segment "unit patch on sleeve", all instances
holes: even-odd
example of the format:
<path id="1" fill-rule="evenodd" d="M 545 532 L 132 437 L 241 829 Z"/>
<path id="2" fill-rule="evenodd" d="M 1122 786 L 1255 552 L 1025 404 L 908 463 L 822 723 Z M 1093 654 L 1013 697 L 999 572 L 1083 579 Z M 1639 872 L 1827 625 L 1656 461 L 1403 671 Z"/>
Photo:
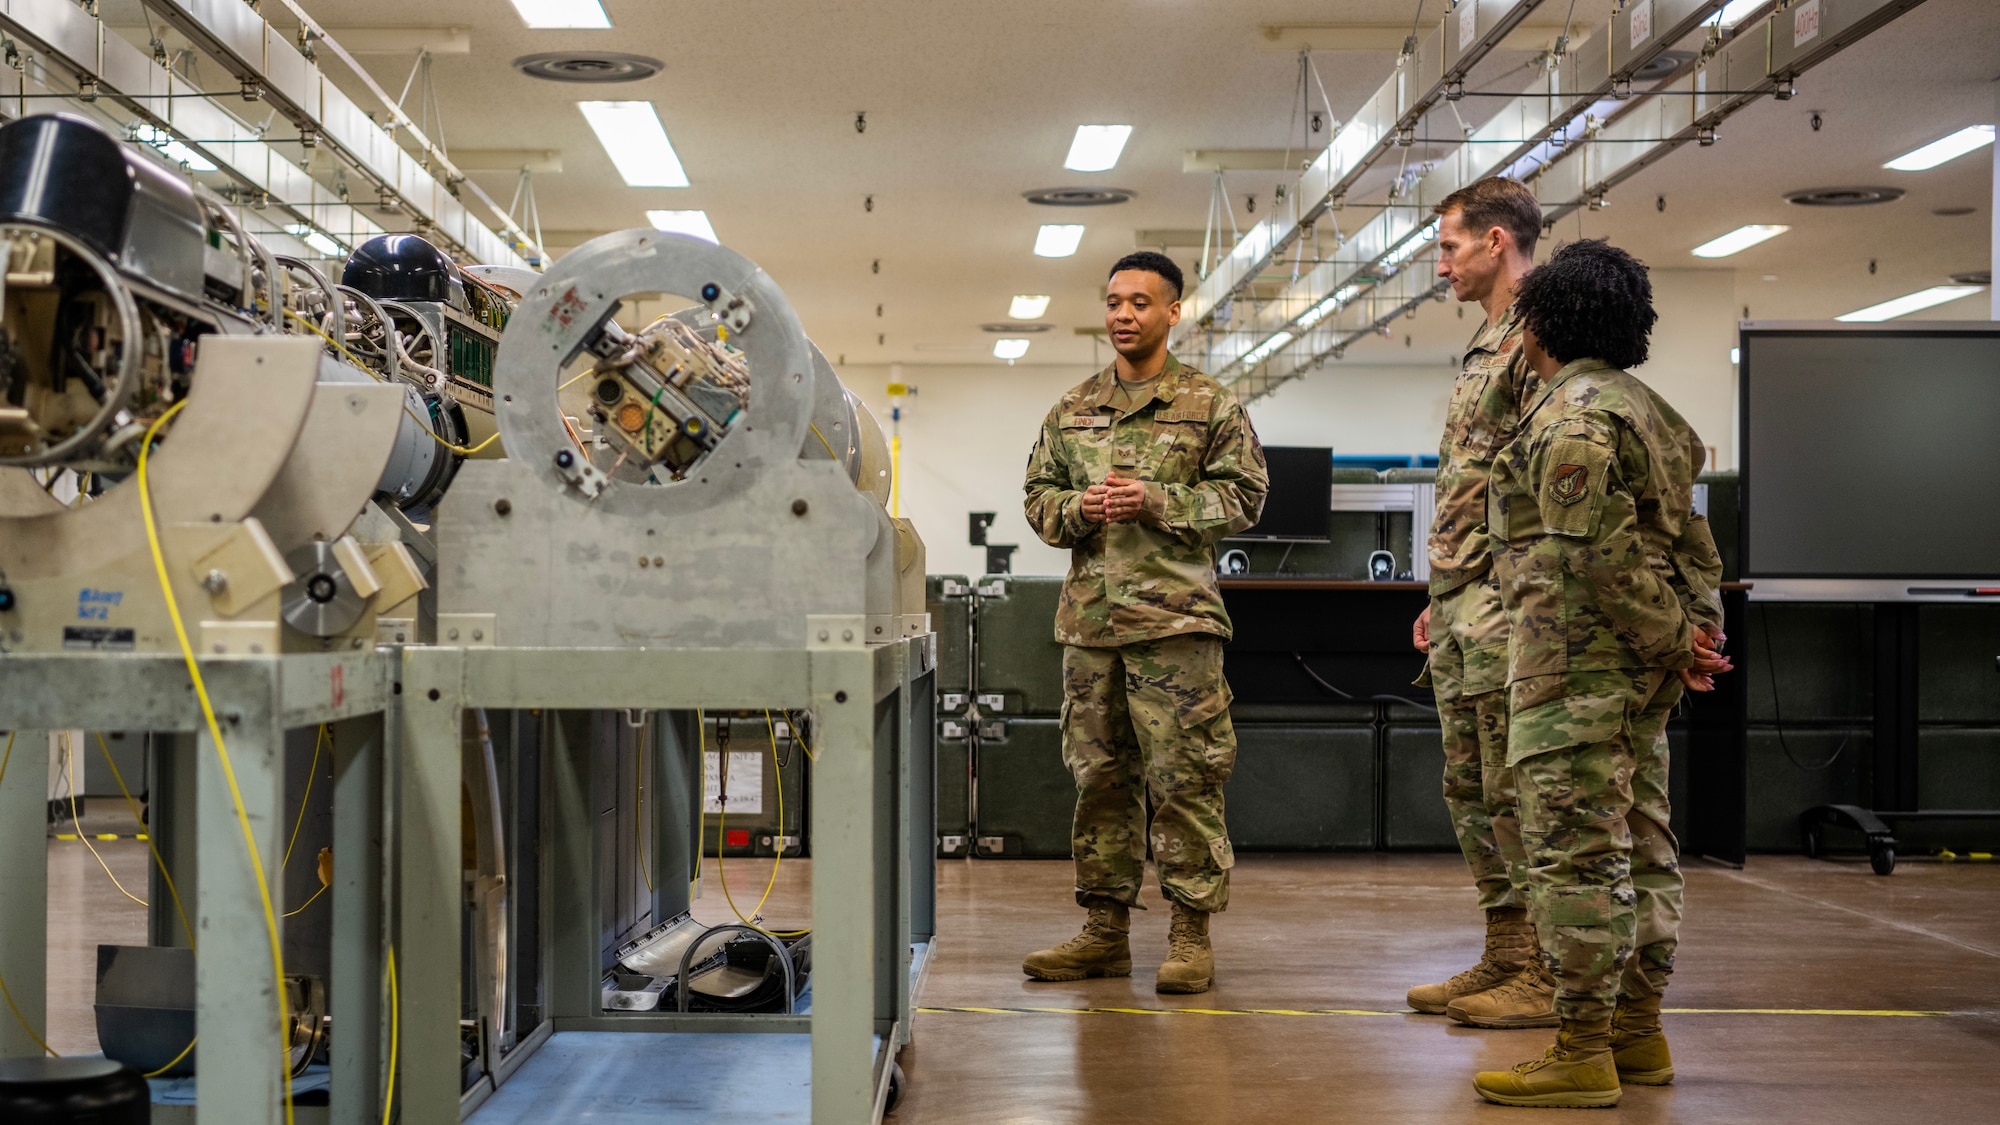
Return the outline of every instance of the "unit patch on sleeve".
<path id="1" fill-rule="evenodd" d="M 1539 461 L 1544 467 L 1538 490 L 1538 505 L 1546 532 L 1557 535 L 1586 536 L 1590 534 L 1599 500 L 1605 493 L 1611 450 L 1594 442 L 1573 438 L 1562 438 L 1554 441 Z"/>

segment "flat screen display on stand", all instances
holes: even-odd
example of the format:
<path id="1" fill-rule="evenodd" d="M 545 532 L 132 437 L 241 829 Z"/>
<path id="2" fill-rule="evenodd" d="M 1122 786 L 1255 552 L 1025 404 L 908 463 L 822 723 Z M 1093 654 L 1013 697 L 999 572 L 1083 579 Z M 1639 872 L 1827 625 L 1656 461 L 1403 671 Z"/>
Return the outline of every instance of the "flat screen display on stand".
<path id="1" fill-rule="evenodd" d="M 1271 484 L 1259 523 L 1231 538 L 1288 542 L 1327 542 L 1331 535 L 1332 448 L 1323 447 L 1264 446 L 1264 451 Z"/>
<path id="2" fill-rule="evenodd" d="M 2000 324 L 1986 321 L 1864 324 L 1744 321 L 1740 326 L 1741 570 L 1763 596 L 1840 596 L 1874 589 L 1880 597 L 1968 597 L 2000 576 Z"/>

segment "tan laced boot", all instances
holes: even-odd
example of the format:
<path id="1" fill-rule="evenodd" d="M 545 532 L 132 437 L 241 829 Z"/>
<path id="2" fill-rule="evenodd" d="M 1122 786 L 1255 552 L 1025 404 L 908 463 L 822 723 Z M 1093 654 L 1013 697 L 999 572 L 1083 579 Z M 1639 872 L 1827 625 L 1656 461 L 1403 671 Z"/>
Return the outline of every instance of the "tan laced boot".
<path id="1" fill-rule="evenodd" d="M 1605 1108 L 1617 1105 L 1623 1092 L 1611 1052 L 1611 1020 L 1586 1022 L 1563 1020 L 1555 1043 L 1541 1058 L 1517 1065 L 1506 1071 L 1479 1072 L 1474 1079 L 1475 1090 L 1486 1100 L 1508 1106 L 1560 1108 Z"/>
<path id="2" fill-rule="evenodd" d="M 1670 1051 L 1660 1023 L 1661 993 L 1649 991 L 1635 996 L 1621 996 L 1613 1015 L 1611 1048 L 1618 1075 L 1622 1082 L 1651 1086 L 1667 1085 L 1673 1081 L 1674 1072 Z"/>
<path id="3" fill-rule="evenodd" d="M 1447 1005 L 1447 1014 L 1457 1022 L 1475 1027 L 1493 1029 L 1513 1029 L 1558 1026 L 1554 1006 L 1555 982 L 1538 955 L 1529 959 L 1519 972 L 1497 987 L 1455 999 Z"/>
<path id="4" fill-rule="evenodd" d="M 1073 981 L 1091 977 L 1123 977 L 1131 974 L 1131 956 L 1129 946 L 1129 909 L 1123 904 L 1092 905 L 1080 934 L 1057 946 L 1029 954 L 1023 961 L 1023 971 L 1028 977 L 1042 981 Z"/>
<path id="5" fill-rule="evenodd" d="M 1410 989 L 1407 996 L 1408 1005 L 1420 1013 L 1444 1014 L 1450 1001 L 1496 987 L 1517 974 L 1538 949 L 1535 931 L 1524 908 L 1502 907 L 1486 910 L 1486 941 L 1484 953 L 1477 964 L 1442 983 L 1422 985 Z"/>
<path id="6" fill-rule="evenodd" d="M 1175 903 L 1172 908 L 1168 956 L 1161 966 L 1156 979 L 1156 993 L 1202 993 L 1210 988 L 1214 972 L 1214 962 L 1208 934 L 1209 914 Z"/>

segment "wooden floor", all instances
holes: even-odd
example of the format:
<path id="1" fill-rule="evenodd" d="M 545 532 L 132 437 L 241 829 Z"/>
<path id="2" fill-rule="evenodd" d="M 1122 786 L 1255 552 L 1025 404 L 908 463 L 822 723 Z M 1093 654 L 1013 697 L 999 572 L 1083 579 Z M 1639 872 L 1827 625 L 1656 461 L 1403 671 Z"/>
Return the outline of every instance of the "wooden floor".
<path id="1" fill-rule="evenodd" d="M 1205 996 L 1162 997 L 1151 991 L 1152 968 L 1164 954 L 1167 911 L 1155 897 L 1134 921 L 1135 977 L 1055 985 L 1025 981 L 1018 968 L 1022 953 L 1067 938 L 1078 923 L 1067 862 L 946 861 L 940 865 L 940 950 L 904 1061 L 909 1093 L 892 1119 L 902 1125 L 1113 1123 L 1575 1121 L 1577 1115 L 1486 1106 L 1470 1091 L 1470 1074 L 1539 1055 L 1549 1031 L 1481 1032 L 1404 1010 L 1407 986 L 1447 976 L 1476 958 L 1480 937 L 1463 864 L 1451 855 L 1250 856 L 1238 860 L 1231 909 L 1213 923 L 1219 983 Z M 1755 856 L 1743 872 L 1691 863 L 1681 958 L 1666 1017 L 1680 1079 L 1670 1088 L 1629 1088 L 1621 1107 L 1588 1118 L 1605 1122 L 1947 1123 L 2000 1120 L 2000 868 L 1906 860 L 1889 879 L 1872 876 L 1865 862 Z M 51 1039 L 64 1053 L 96 1049 L 89 1004 L 95 942 L 143 940 L 138 907 L 116 892 L 78 841 L 51 842 Z M 786 862 L 766 913 L 779 923 L 803 922 L 810 863 Z M 97 845 L 127 888 L 143 889 L 143 845 L 124 840 Z M 731 887 L 746 910 L 762 887 L 767 861 L 731 861 Z M 713 884 L 697 910 L 709 922 L 730 914 Z M 1051 1008 L 1054 1012 L 967 1012 L 965 1008 Z"/>

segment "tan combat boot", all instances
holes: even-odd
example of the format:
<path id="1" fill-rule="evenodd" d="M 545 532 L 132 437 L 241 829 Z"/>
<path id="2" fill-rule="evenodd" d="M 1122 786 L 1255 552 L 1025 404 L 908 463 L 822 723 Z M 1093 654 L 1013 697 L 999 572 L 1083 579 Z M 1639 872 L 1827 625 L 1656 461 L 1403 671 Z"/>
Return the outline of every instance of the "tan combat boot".
<path id="1" fill-rule="evenodd" d="M 1129 946 L 1129 909 L 1123 904 L 1092 905 L 1080 934 L 1057 946 L 1029 954 L 1023 961 L 1023 972 L 1032 979 L 1043 981 L 1073 981 L 1091 977 L 1123 977 L 1131 974 L 1131 956 Z"/>
<path id="2" fill-rule="evenodd" d="M 1420 1013 L 1444 1014 L 1450 1001 L 1496 987 L 1517 974 L 1529 959 L 1538 953 L 1536 932 L 1524 908 L 1502 907 L 1486 910 L 1486 941 L 1484 953 L 1477 964 L 1442 983 L 1422 985 L 1410 989 L 1407 996 L 1408 1005 Z"/>
<path id="3" fill-rule="evenodd" d="M 1616 1105 L 1623 1093 L 1610 1049 L 1611 1023 L 1608 1019 L 1591 1023 L 1563 1020 L 1556 1042 L 1541 1058 L 1519 1064 L 1506 1071 L 1479 1072 L 1474 1079 L 1475 1090 L 1486 1100 L 1508 1106 L 1558 1108 L 1608 1108 Z"/>
<path id="4" fill-rule="evenodd" d="M 1172 909 L 1168 956 L 1161 966 L 1156 979 L 1156 993 L 1202 993 L 1210 988 L 1214 973 L 1214 962 L 1208 934 L 1209 914 L 1174 903 Z"/>
<path id="5" fill-rule="evenodd" d="M 1559 1022 L 1554 1011 L 1555 982 L 1539 956 L 1530 958 L 1519 972 L 1497 987 L 1452 1000 L 1447 1006 L 1447 1014 L 1457 1022 L 1475 1027 L 1493 1029 L 1512 1029 L 1557 1026 Z"/>
<path id="6" fill-rule="evenodd" d="M 1674 1080 L 1674 1071 L 1670 1051 L 1660 1023 L 1661 994 L 1655 990 L 1636 996 L 1621 996 L 1613 1015 L 1611 1048 L 1619 1077 L 1622 1082 L 1651 1086 L 1668 1085 Z"/>

